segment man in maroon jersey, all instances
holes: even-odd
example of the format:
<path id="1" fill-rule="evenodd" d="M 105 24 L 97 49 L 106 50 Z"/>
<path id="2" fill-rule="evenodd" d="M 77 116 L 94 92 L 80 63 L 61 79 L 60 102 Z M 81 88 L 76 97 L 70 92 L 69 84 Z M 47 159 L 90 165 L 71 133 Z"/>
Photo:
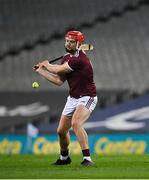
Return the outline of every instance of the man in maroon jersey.
<path id="1" fill-rule="evenodd" d="M 85 52 L 79 49 L 79 48 L 84 41 L 84 35 L 79 31 L 69 31 L 65 37 L 65 47 L 67 54 L 63 56 L 62 61 L 60 65 L 57 64 L 51 65 L 47 59 L 42 62 L 37 64 L 38 69 L 35 68 L 33 69 L 49 81 L 59 86 L 63 84 L 66 79 L 70 89 L 68 98 L 62 113 L 57 131 L 59 136 L 60 150 L 60 158 L 53 164 L 57 165 L 61 165 L 70 164 L 71 160 L 69 156 L 69 152 L 68 147 L 70 141 L 69 134 L 69 130 L 71 127 L 76 135 L 82 150 L 83 156 L 83 160 L 81 163 L 82 165 L 87 166 L 93 165 L 93 162 L 90 156 L 87 133 L 83 127 L 84 124 L 87 120 L 94 109 L 97 103 L 96 89 L 95 84 L 93 78 L 93 71 L 91 63 Z"/>

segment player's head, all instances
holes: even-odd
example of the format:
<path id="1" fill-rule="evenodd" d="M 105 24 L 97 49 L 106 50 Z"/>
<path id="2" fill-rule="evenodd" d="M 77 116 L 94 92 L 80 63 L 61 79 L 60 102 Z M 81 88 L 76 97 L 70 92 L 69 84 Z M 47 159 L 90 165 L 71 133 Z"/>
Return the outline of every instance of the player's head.
<path id="1" fill-rule="evenodd" d="M 67 52 L 74 53 L 80 46 L 84 41 L 84 36 L 82 32 L 78 31 L 69 31 L 65 36 L 65 48 Z"/>

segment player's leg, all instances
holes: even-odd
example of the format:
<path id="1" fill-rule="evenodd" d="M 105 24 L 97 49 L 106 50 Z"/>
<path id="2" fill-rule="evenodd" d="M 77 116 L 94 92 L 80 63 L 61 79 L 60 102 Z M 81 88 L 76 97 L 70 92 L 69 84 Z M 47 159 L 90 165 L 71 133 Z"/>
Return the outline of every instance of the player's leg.
<path id="1" fill-rule="evenodd" d="M 70 160 L 68 146 L 70 142 L 69 131 L 69 130 L 71 126 L 71 116 L 69 116 L 61 115 L 61 116 L 58 128 L 57 127 L 57 132 L 59 136 L 60 152 L 60 158 L 53 164 L 57 165 L 61 165 L 70 164 L 71 162 L 71 158 Z"/>
<path id="2" fill-rule="evenodd" d="M 86 108 L 82 105 L 78 105 L 80 106 L 77 106 L 76 110 L 73 115 L 72 120 L 72 127 L 74 131 L 78 138 L 78 140 L 82 149 L 87 149 L 88 147 L 88 141 L 87 134 L 83 127 L 83 125 L 85 122 L 89 117 L 91 112 Z"/>
<path id="3" fill-rule="evenodd" d="M 59 136 L 59 140 L 60 146 L 61 151 L 66 151 L 68 148 L 69 142 L 70 144 L 69 130 L 71 127 L 71 118 L 73 117 L 69 116 L 61 115 L 61 116 L 58 128 L 57 127 L 57 132 Z"/>
<path id="4" fill-rule="evenodd" d="M 91 165 L 93 164 L 91 159 L 90 154 L 88 140 L 88 136 L 83 126 L 85 122 L 86 122 L 89 117 L 91 113 L 94 109 L 97 103 L 97 97 L 93 98 L 88 97 L 84 97 L 80 99 L 75 111 L 72 117 L 72 127 L 77 137 L 81 147 L 84 158 L 83 165 Z"/>
<path id="5" fill-rule="evenodd" d="M 59 140 L 61 152 L 60 159 L 57 160 L 55 164 L 58 165 L 62 165 L 69 164 L 71 163 L 71 159 L 70 159 L 68 150 L 69 140 L 69 130 L 71 126 L 71 123 L 72 115 L 75 109 L 75 104 L 77 103 L 73 102 L 72 103 L 73 99 L 72 98 L 68 96 L 67 101 L 63 110 L 60 120 L 59 125 L 57 131 L 57 132 L 59 136 Z"/>

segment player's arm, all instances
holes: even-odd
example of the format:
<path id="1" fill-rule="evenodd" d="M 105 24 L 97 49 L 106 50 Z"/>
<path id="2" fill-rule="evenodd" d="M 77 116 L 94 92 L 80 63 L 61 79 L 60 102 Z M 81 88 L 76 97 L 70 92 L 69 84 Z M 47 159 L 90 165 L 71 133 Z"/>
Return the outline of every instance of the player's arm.
<path id="1" fill-rule="evenodd" d="M 46 79 L 56 85 L 60 86 L 64 83 L 65 79 L 65 76 L 63 75 L 53 74 L 49 72 L 44 68 L 41 66 L 40 65 L 38 69 L 34 69 L 34 70 Z"/>
<path id="2" fill-rule="evenodd" d="M 58 74 L 63 74 L 71 72 L 73 70 L 69 67 L 68 63 L 65 63 L 60 65 L 54 64 L 54 65 L 49 63 L 48 60 L 46 60 L 42 62 L 41 61 L 40 65 L 45 68 L 51 73 Z"/>

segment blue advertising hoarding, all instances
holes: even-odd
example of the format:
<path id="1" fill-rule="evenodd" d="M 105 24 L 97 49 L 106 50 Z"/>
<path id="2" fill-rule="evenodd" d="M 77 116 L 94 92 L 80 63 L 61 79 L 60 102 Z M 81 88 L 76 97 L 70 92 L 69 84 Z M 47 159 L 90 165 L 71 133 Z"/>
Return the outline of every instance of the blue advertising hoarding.
<path id="1" fill-rule="evenodd" d="M 149 134 L 93 134 L 89 135 L 89 141 L 90 145 L 91 153 L 108 155 L 109 154 L 142 154 L 149 153 Z M 6 136 L 0 135 L 0 154 L 23 154 L 27 153 L 40 154 L 54 154 L 59 153 L 59 145 L 57 135 L 53 134 L 54 135 L 47 135 L 39 136 L 35 138 L 31 138 L 27 136 L 19 135 L 8 135 Z M 81 150 L 79 145 L 74 134 L 72 134 L 71 137 L 70 152 L 73 154 L 80 154 Z"/>

